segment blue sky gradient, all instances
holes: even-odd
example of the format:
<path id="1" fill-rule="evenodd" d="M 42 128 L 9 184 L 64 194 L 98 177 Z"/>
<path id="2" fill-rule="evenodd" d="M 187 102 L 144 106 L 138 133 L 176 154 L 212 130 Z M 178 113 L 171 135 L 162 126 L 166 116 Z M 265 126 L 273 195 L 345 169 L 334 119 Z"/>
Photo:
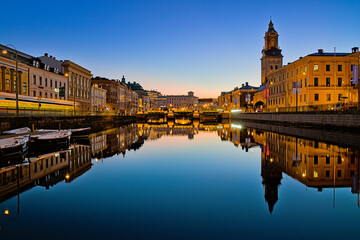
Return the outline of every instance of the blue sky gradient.
<path id="1" fill-rule="evenodd" d="M 352 47 L 359 46 L 360 33 L 357 29 L 360 17 L 360 0 L 338 1 L 331 0 L 295 1 L 253 1 L 213 0 L 201 1 L 197 0 L 111 1 L 73 1 L 65 0 L 56 2 L 48 1 L 8 1 L 4 6 L 0 19 L 2 23 L 0 34 L 2 44 L 12 43 L 21 51 L 38 57 L 46 52 L 58 59 L 69 59 L 90 70 L 96 76 L 102 76 L 110 78 L 120 78 L 124 74 L 128 81 L 137 81 L 146 89 L 156 89 L 165 94 L 184 94 L 191 89 L 198 97 L 217 97 L 221 91 L 228 91 L 246 82 L 257 87 L 260 83 L 260 65 L 261 51 L 264 45 L 264 35 L 271 15 L 275 28 L 279 34 L 279 44 L 283 52 L 285 64 L 322 48 L 326 51 L 333 51 L 334 46 L 340 52 L 350 52 Z"/>

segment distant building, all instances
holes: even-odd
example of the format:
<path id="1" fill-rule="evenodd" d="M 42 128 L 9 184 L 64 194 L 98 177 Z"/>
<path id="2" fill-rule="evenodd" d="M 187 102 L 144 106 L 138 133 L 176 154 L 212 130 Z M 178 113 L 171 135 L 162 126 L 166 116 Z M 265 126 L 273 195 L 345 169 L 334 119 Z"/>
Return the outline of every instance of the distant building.
<path id="1" fill-rule="evenodd" d="M 147 95 L 148 94 L 150 102 L 150 108 L 156 107 L 155 99 L 160 96 L 161 96 L 163 95 L 159 92 L 154 90 L 146 90 Z"/>
<path id="2" fill-rule="evenodd" d="M 106 108 L 106 95 L 107 91 L 106 90 L 99 87 L 98 86 L 97 84 L 92 84 L 91 89 L 91 111 L 95 113 L 101 113 L 105 112 Z"/>
<path id="3" fill-rule="evenodd" d="M 119 80 L 111 80 L 106 78 L 100 77 L 96 77 L 91 79 L 92 83 L 106 90 L 106 110 L 114 114 L 127 115 L 131 114 L 132 115 L 136 113 L 138 109 L 138 99 L 137 94 L 133 91 L 125 84 Z"/>
<path id="4" fill-rule="evenodd" d="M 127 85 L 130 89 L 138 94 L 139 108 L 140 111 L 146 110 L 150 108 L 150 99 L 148 94 L 147 93 L 140 84 L 134 81 L 135 82 L 128 82 Z M 126 81 L 124 75 L 122 78 L 122 83 L 125 83 Z"/>
<path id="5" fill-rule="evenodd" d="M 188 95 L 168 95 L 164 96 L 166 99 L 166 107 L 171 108 L 196 108 L 198 105 L 198 97 L 194 96 L 194 94 L 191 90 L 189 93 L 188 91 Z M 162 97 L 158 97 L 157 99 L 163 99 Z"/>
<path id="6" fill-rule="evenodd" d="M 167 100 L 166 96 L 160 96 L 154 99 L 154 107 L 159 108 L 166 108 L 167 106 Z"/>
<path id="7" fill-rule="evenodd" d="M 237 86 L 234 90 L 227 92 L 222 92 L 220 96 L 218 98 L 218 105 L 224 108 L 224 110 L 228 110 L 237 109 L 245 112 L 249 112 L 253 111 L 254 103 L 253 99 L 254 95 L 258 88 L 259 87 L 251 86 L 250 86 L 247 81 L 246 83 L 241 85 L 243 86 L 239 88 Z"/>

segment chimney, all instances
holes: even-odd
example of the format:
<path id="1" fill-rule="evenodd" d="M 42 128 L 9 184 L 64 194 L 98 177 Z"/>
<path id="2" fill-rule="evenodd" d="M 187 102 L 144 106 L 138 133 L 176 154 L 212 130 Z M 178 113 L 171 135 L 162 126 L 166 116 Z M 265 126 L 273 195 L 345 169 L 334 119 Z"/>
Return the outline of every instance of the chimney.
<path id="1" fill-rule="evenodd" d="M 50 56 L 51 60 L 53 57 L 51 54 Z"/>
<path id="2" fill-rule="evenodd" d="M 44 53 L 44 56 L 48 57 L 48 53 Z"/>
<path id="3" fill-rule="evenodd" d="M 318 53 L 323 54 L 323 52 L 324 54 L 323 49 L 318 49 Z"/>
<path id="4" fill-rule="evenodd" d="M 355 53 L 359 51 L 359 48 L 357 47 L 353 47 L 352 49 L 352 53 Z"/>
<path id="5" fill-rule="evenodd" d="M 244 83 L 247 85 L 245 86 L 248 86 L 248 82 Z"/>

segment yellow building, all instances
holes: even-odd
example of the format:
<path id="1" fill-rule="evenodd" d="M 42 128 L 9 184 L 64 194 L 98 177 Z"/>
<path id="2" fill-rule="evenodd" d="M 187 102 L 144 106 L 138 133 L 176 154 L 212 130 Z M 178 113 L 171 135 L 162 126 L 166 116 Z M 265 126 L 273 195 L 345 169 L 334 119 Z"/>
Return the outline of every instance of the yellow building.
<path id="1" fill-rule="evenodd" d="M 311 54 L 270 73 L 266 76 L 267 84 L 269 91 L 269 99 L 267 99 L 267 106 L 269 111 L 282 111 L 296 111 L 296 105 L 299 111 L 320 110 L 331 110 L 336 109 L 336 103 L 346 103 L 350 106 L 355 106 L 358 99 L 358 94 L 356 86 L 352 83 L 353 70 L 352 66 L 358 64 L 359 53 L 355 47 L 352 53 L 324 53 L 321 49 L 316 53 Z"/>
<path id="2" fill-rule="evenodd" d="M 278 45 L 278 35 L 274 28 L 273 24 L 270 20 L 269 28 L 265 35 L 265 46 L 262 52 L 261 64 L 262 84 L 266 84 L 268 94 L 256 93 L 256 101 L 260 101 L 262 96 L 267 111 L 296 111 L 329 110 L 337 109 L 341 106 L 346 105 L 349 107 L 356 106 L 358 99 L 358 93 L 356 88 L 352 81 L 353 73 L 353 65 L 358 65 L 359 53 L 357 48 L 353 48 L 351 53 L 326 53 L 320 48 L 317 53 L 310 54 L 284 66 L 283 67 L 281 51 Z"/>
<path id="3" fill-rule="evenodd" d="M 0 51 L 5 50 L 8 52 L 5 54 L 1 52 L 0 55 L 0 92 L 16 93 L 16 69 L 15 50 L 2 45 L 0 45 Z M 29 82 L 28 75 L 29 71 L 28 60 L 32 57 L 18 51 L 18 74 L 19 82 L 18 89 L 19 89 L 18 93 L 21 95 L 29 95 Z"/>

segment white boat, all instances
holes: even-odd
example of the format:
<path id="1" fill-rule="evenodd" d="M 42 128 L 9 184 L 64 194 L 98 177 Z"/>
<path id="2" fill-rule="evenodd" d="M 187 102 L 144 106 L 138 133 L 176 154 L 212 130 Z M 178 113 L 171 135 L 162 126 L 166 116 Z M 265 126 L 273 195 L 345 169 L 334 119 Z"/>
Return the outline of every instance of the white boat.
<path id="1" fill-rule="evenodd" d="M 21 128 L 5 131 L 2 133 L 5 134 L 9 135 L 14 134 L 18 135 L 19 134 L 23 134 L 30 133 L 31 131 L 31 129 L 27 127 L 23 127 L 25 128 Z"/>
<path id="2" fill-rule="evenodd" d="M 68 144 L 70 140 L 71 132 L 72 131 L 66 130 L 39 130 L 41 131 L 36 131 L 35 134 L 31 135 L 30 138 L 30 142 L 32 147 L 39 147 L 41 148 L 45 146 L 52 146 L 54 147 L 60 144 Z"/>
<path id="3" fill-rule="evenodd" d="M 91 131 L 91 128 L 89 127 L 85 128 L 69 129 L 65 129 L 61 131 L 70 131 L 72 136 L 87 135 L 89 135 Z M 39 129 L 34 132 L 56 132 L 60 130 L 52 129 Z"/>
<path id="4" fill-rule="evenodd" d="M 27 145 L 29 141 L 29 136 L 18 136 L 16 137 L 12 137 L 8 138 L 0 139 L 0 159 L 5 161 L 8 159 L 21 156 L 27 152 L 28 147 Z"/>

